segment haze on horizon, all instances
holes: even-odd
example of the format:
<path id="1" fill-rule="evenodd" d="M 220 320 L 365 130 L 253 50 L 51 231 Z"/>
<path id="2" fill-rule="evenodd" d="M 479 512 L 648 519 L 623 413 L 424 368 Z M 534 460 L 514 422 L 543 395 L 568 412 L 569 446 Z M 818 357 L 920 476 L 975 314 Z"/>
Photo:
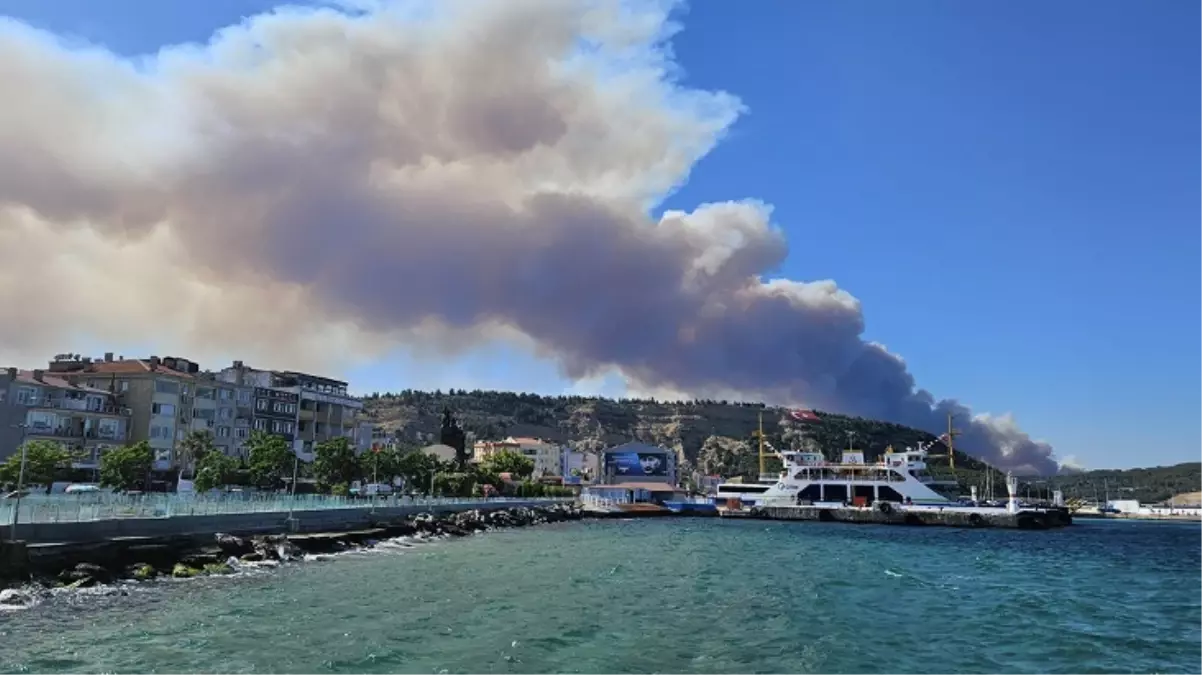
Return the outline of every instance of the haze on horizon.
<path id="1" fill-rule="evenodd" d="M 631 390 L 656 395 L 742 398 L 891 420 L 938 433 L 949 411 L 960 416 L 961 448 L 1002 468 L 1047 474 L 1060 468 L 1050 444 L 1034 440 L 1010 416 L 975 413 L 954 399 L 940 399 L 917 384 L 901 356 L 866 338 L 861 302 L 831 279 L 795 280 L 777 274 L 790 252 L 786 236 L 759 195 L 665 211 L 658 208 L 747 111 L 737 93 L 688 87 L 674 74 L 672 2 L 454 1 L 435 3 L 356 3 L 354 7 L 291 7 L 257 15 L 217 33 L 207 45 L 177 45 L 137 60 L 12 21 L 0 23 L 0 91 L 23 92 L 0 110 L 0 152 L 9 166 L 0 176 L 0 306 L 7 318 L 0 357 L 22 365 L 46 360 L 46 345 L 147 343 L 202 359 L 234 353 L 257 364 L 313 370 L 344 369 L 406 345 L 449 360 L 489 338 L 527 347 L 577 381 L 618 371 Z M 50 258 L 27 255 L 28 250 L 55 251 Z"/>

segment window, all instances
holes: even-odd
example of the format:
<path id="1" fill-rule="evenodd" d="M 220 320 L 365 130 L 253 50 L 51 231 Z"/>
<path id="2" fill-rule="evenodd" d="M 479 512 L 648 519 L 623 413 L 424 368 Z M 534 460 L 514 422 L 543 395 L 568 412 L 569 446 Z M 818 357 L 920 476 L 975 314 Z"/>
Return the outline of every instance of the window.
<path id="1" fill-rule="evenodd" d="M 180 387 L 180 394 L 185 396 L 189 394 L 189 385 L 185 384 L 181 384 Z"/>
<path id="2" fill-rule="evenodd" d="M 219 438 L 226 438 L 230 437 L 230 427 L 226 426 L 219 426 L 216 430 L 216 436 Z"/>
<path id="3" fill-rule="evenodd" d="M 211 420 L 215 419 L 217 410 L 213 409 L 207 409 L 197 408 L 193 410 L 193 419 Z"/>
<path id="4" fill-rule="evenodd" d="M 0 403 L 4 403 L 6 399 L 7 394 L 7 390 L 1 389 L 0 390 Z"/>
<path id="5" fill-rule="evenodd" d="M 265 431 L 267 428 L 267 420 L 262 418 L 254 419 L 254 429 L 261 431 Z"/>
<path id="6" fill-rule="evenodd" d="M 249 426 L 249 421 L 242 417 L 235 419 L 235 426 L 244 427 Z"/>
<path id="7" fill-rule="evenodd" d="M 233 400 L 233 391 L 229 389 L 223 389 L 225 388 L 219 390 L 219 395 L 218 397 L 220 401 L 228 402 Z"/>
<path id="8" fill-rule="evenodd" d="M 214 399 L 215 395 L 214 389 L 209 387 L 197 387 L 196 392 L 196 397 L 202 399 Z"/>
<path id="9" fill-rule="evenodd" d="M 273 433 L 282 434 L 289 434 L 293 433 L 293 423 L 288 421 L 277 421 L 272 421 L 272 429 Z"/>
<path id="10" fill-rule="evenodd" d="M 26 420 L 26 424 L 29 429 L 42 431 L 49 430 L 56 428 L 58 424 L 58 418 L 52 413 L 37 411 L 29 412 Z"/>
<path id="11" fill-rule="evenodd" d="M 97 430 L 97 436 L 106 439 L 117 439 L 119 428 L 119 421 L 112 419 L 102 419 L 98 421 Z"/>
<path id="12" fill-rule="evenodd" d="M 152 403 L 152 414 L 164 416 L 174 416 L 176 411 L 176 406 L 172 404 L 158 403 Z"/>
<path id="13" fill-rule="evenodd" d="M 228 408 L 221 408 L 219 411 L 219 419 L 224 420 L 228 420 L 233 419 L 234 413 L 234 409 L 226 407 Z"/>
<path id="14" fill-rule="evenodd" d="M 260 398 L 256 402 L 256 409 L 262 411 L 266 411 L 268 408 L 268 400 Z"/>
<path id="15" fill-rule="evenodd" d="M 172 453 L 171 449 L 155 449 L 155 461 L 165 462 L 169 462 L 171 459 Z"/>
<path id="16" fill-rule="evenodd" d="M 89 411 L 97 412 L 103 408 L 103 398 L 99 396 L 87 396 L 87 406 Z"/>
<path id="17" fill-rule="evenodd" d="M 235 428 L 234 432 L 234 436 L 239 439 L 248 439 L 250 431 L 248 428 L 243 427 L 241 428 Z"/>
<path id="18" fill-rule="evenodd" d="M 273 412 L 279 413 L 284 412 L 284 404 L 278 402 L 274 402 L 272 406 Z"/>
<path id="19" fill-rule="evenodd" d="M 127 392 L 129 387 L 129 380 L 118 380 L 118 391 L 123 392 Z"/>
<path id="20" fill-rule="evenodd" d="M 183 441 L 186 436 L 186 431 L 183 429 L 178 429 L 176 432 L 176 441 Z"/>
<path id="21" fill-rule="evenodd" d="M 155 391 L 159 393 L 174 394 L 179 394 L 179 386 L 177 382 L 171 380 L 155 379 Z"/>
<path id="22" fill-rule="evenodd" d="M 163 425 L 152 425 L 150 428 L 150 438 L 155 439 L 170 439 L 172 436 L 172 427 Z"/>
<path id="23" fill-rule="evenodd" d="M 237 395 L 237 399 L 239 404 L 244 405 L 249 405 L 252 399 L 251 390 L 240 390 Z"/>
<path id="24" fill-rule="evenodd" d="M 19 405 L 33 405 L 37 398 L 37 389 L 29 387 L 22 387 L 17 389 L 16 400 Z"/>

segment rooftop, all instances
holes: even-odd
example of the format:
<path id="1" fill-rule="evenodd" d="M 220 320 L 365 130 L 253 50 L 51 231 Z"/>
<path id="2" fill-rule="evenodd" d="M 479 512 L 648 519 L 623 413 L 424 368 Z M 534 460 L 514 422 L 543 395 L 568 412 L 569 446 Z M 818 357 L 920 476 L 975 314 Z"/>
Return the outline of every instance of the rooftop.
<path id="1" fill-rule="evenodd" d="M 187 359 L 152 356 L 146 359 L 138 359 L 112 358 L 112 353 L 107 353 L 102 360 L 65 354 L 59 355 L 49 362 L 48 371 L 54 373 L 93 373 L 123 375 L 147 374 L 152 372 L 183 378 L 191 378 L 198 369 L 195 363 Z"/>
<path id="2" fill-rule="evenodd" d="M 59 389 L 81 392 L 109 395 L 109 390 L 72 383 L 61 377 L 41 370 L 17 370 L 13 379 L 21 383 L 39 386 L 46 386 Z"/>

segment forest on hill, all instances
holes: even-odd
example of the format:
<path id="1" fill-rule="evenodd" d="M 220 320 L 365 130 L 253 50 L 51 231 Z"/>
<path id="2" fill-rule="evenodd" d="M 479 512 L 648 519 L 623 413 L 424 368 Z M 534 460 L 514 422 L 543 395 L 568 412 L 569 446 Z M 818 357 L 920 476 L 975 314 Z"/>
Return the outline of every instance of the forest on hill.
<path id="1" fill-rule="evenodd" d="M 947 449 L 932 433 L 893 423 L 817 411 L 818 422 L 793 421 L 788 409 L 753 403 L 704 399 L 671 401 L 632 398 L 614 399 L 586 396 L 545 396 L 528 393 L 453 389 L 445 392 L 409 390 L 364 397 L 366 413 L 403 443 L 414 445 L 437 440 L 443 409 L 451 409 L 472 438 L 491 441 L 509 436 L 543 438 L 591 453 L 632 439 L 678 450 L 686 476 L 693 470 L 701 474 L 755 479 L 759 468 L 757 431 L 762 414 L 765 442 L 778 449 L 803 449 L 823 452 L 828 459 L 835 459 L 849 447 L 862 451 L 871 462 L 891 446 L 897 450 L 932 442 L 931 471 L 942 477 L 955 477 L 967 493 L 972 484 L 984 489 L 990 466 L 957 450 L 954 471 L 948 463 Z M 1126 498 L 1154 504 L 1181 493 L 1200 490 L 1202 465 L 1196 462 L 1173 466 L 1123 470 L 1100 470 L 1066 473 L 1053 477 L 1020 479 L 1019 494 L 1046 495 L 1059 487 L 1067 497 L 1085 498 Z M 1004 495 L 1004 474 L 993 468 L 994 494 Z"/>
<path id="2" fill-rule="evenodd" d="M 365 409 L 371 418 L 403 442 L 420 443 L 436 440 L 443 409 L 451 409 L 469 435 L 479 440 L 499 439 L 508 436 L 543 438 L 590 452 L 633 440 L 650 443 L 677 450 L 686 469 L 708 475 L 754 479 L 758 472 L 758 440 L 756 434 L 762 417 L 765 441 L 773 448 L 821 451 L 831 460 L 849 448 L 862 451 L 871 461 L 891 447 L 898 450 L 936 441 L 934 434 L 893 423 L 816 411 L 818 421 L 804 422 L 793 420 L 788 409 L 753 403 L 703 399 L 675 401 L 628 398 L 616 400 L 590 396 L 542 396 L 537 394 L 455 389 L 446 392 L 409 390 L 365 396 Z M 982 482 L 987 465 L 956 451 L 956 477 L 967 485 Z M 935 442 L 931 463 L 933 470 L 948 469 L 947 447 Z"/>

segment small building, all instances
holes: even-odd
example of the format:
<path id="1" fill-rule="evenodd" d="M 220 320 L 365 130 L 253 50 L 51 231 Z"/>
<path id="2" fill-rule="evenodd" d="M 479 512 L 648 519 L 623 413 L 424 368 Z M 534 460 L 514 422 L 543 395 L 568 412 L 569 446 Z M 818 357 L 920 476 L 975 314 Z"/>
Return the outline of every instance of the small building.
<path id="1" fill-rule="evenodd" d="M 619 504 L 640 503 L 648 503 L 661 504 L 672 500 L 677 497 L 677 491 L 674 486 L 660 482 L 631 482 L 589 485 L 582 488 L 581 496 L 609 500 Z"/>
<path id="2" fill-rule="evenodd" d="M 560 471 L 564 484 L 579 484 L 592 482 L 598 477 L 600 461 L 597 455 L 575 451 L 566 448 L 561 451 L 561 464 Z"/>

